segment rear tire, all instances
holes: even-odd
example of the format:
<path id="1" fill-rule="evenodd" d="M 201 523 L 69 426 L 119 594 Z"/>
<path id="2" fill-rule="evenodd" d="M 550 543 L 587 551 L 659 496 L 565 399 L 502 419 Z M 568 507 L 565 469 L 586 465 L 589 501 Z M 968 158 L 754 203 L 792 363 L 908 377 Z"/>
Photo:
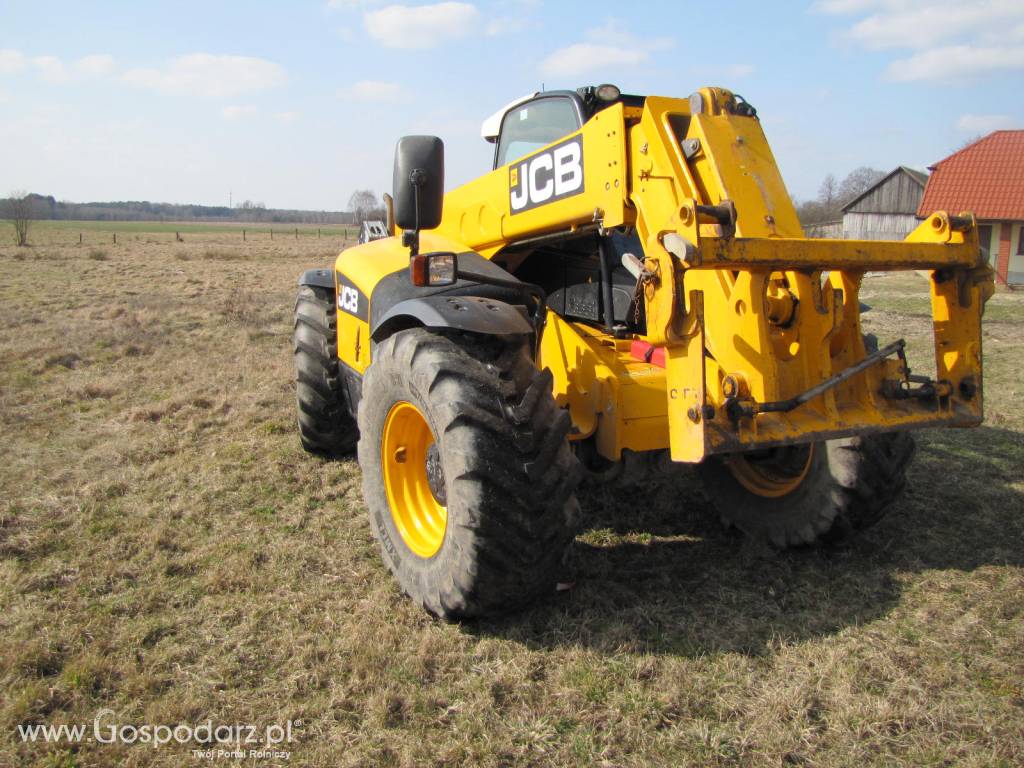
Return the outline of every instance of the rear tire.
<path id="1" fill-rule="evenodd" d="M 574 536 L 579 507 L 573 495 L 579 467 L 568 445 L 569 415 L 557 407 L 551 393 L 551 373 L 537 371 L 523 341 L 505 342 L 494 338 L 411 329 L 396 334 L 375 347 L 373 362 L 365 374 L 359 410 L 360 439 L 358 451 L 372 532 L 379 542 L 385 562 L 404 591 L 428 611 L 447 620 L 493 614 L 520 607 L 555 589 L 566 548 Z"/>
<path id="2" fill-rule="evenodd" d="M 915 452 L 915 441 L 907 431 L 834 440 L 815 444 L 808 467 L 795 488 L 772 497 L 764 486 L 759 494 L 739 480 L 740 476 L 748 477 L 748 467 L 741 472 L 729 462 L 747 461 L 743 454 L 706 460 L 700 467 L 700 473 L 707 493 L 725 525 L 735 527 L 750 537 L 780 548 L 813 544 L 820 541 L 838 542 L 878 521 L 904 489 L 906 470 Z"/>
<path id="3" fill-rule="evenodd" d="M 358 432 L 340 376 L 337 354 L 337 335 L 336 310 L 333 291 L 323 287 L 304 285 L 299 288 L 294 310 L 293 343 L 299 432 L 302 445 L 307 452 L 327 457 L 338 457 L 352 453 L 358 439 Z"/>

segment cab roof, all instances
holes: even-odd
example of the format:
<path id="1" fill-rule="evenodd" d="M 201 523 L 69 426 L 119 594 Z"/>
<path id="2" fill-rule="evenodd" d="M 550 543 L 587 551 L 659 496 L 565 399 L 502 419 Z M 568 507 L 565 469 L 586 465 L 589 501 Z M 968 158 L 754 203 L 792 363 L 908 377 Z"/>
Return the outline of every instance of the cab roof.
<path id="1" fill-rule="evenodd" d="M 642 106 L 644 101 L 645 97 L 618 93 L 618 97 L 607 101 L 595 101 L 594 94 L 600 88 L 611 87 L 618 91 L 614 86 L 584 86 L 573 91 L 567 90 L 537 91 L 525 95 L 510 102 L 483 121 L 481 128 L 481 135 L 488 142 L 495 143 L 499 136 L 503 118 L 512 109 L 539 96 L 570 96 L 578 101 L 585 122 L 595 112 L 613 103 L 620 101 L 629 105 Z"/>

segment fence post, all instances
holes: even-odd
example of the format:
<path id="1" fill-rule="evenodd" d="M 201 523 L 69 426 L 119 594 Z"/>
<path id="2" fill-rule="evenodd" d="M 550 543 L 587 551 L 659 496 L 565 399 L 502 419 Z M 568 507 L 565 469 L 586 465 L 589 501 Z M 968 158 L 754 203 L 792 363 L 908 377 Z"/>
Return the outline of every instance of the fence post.
<path id="1" fill-rule="evenodd" d="M 320 238 L 320 228 L 318 228 L 317 231 L 317 236 L 319 240 Z"/>
<path id="2" fill-rule="evenodd" d="M 298 231 L 296 227 L 295 229 L 295 237 L 296 241 L 298 237 Z"/>
<path id="3" fill-rule="evenodd" d="M 113 233 L 113 244 L 115 244 L 115 246 L 117 241 L 116 238 L 116 233 L 117 232 Z"/>
<path id="4" fill-rule="evenodd" d="M 82 243 L 82 233 L 80 233 L 79 238 L 79 245 L 83 244 Z"/>
<path id="5" fill-rule="evenodd" d="M 270 239 L 273 240 L 273 230 L 271 227 L 270 234 Z"/>

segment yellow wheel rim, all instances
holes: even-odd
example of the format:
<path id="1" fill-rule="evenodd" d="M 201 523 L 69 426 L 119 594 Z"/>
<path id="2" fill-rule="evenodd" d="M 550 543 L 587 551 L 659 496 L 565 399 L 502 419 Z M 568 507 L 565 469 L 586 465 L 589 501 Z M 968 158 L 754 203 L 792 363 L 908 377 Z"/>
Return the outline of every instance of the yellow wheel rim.
<path id="1" fill-rule="evenodd" d="M 814 455 L 815 444 L 797 446 L 781 449 L 768 457 L 750 457 L 741 453 L 732 455 L 727 461 L 727 465 L 735 478 L 742 486 L 755 495 L 768 498 L 779 498 L 796 490 L 808 475 Z"/>
<path id="2" fill-rule="evenodd" d="M 447 508 L 436 496 L 437 486 L 432 490 L 427 470 L 428 456 L 436 462 L 435 440 L 429 426 L 420 411 L 409 402 L 401 401 L 394 404 L 385 419 L 382 438 L 382 461 L 384 483 L 387 499 L 394 524 L 406 546 L 415 554 L 424 558 L 432 557 L 440 550 L 445 534 L 447 519 Z"/>

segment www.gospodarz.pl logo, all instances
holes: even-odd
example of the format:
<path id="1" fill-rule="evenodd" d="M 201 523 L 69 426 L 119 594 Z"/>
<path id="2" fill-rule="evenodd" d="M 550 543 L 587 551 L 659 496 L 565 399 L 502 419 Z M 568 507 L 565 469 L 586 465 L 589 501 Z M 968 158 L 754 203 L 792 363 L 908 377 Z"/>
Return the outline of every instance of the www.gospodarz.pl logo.
<path id="1" fill-rule="evenodd" d="M 196 724 L 129 724 L 116 722 L 116 713 L 108 708 L 98 712 L 91 723 L 51 725 L 43 724 L 21 724 L 17 726 L 18 735 L 22 742 L 43 744 L 66 743 L 85 743 L 135 745 L 149 745 L 155 748 L 170 744 L 198 745 L 191 750 L 194 757 L 213 759 L 230 758 L 267 759 L 290 759 L 290 751 L 276 748 L 280 745 L 290 744 L 295 740 L 297 729 L 301 728 L 301 721 L 288 720 L 283 724 L 271 724 L 261 728 L 252 724 L 214 724 L 212 720 Z"/>

